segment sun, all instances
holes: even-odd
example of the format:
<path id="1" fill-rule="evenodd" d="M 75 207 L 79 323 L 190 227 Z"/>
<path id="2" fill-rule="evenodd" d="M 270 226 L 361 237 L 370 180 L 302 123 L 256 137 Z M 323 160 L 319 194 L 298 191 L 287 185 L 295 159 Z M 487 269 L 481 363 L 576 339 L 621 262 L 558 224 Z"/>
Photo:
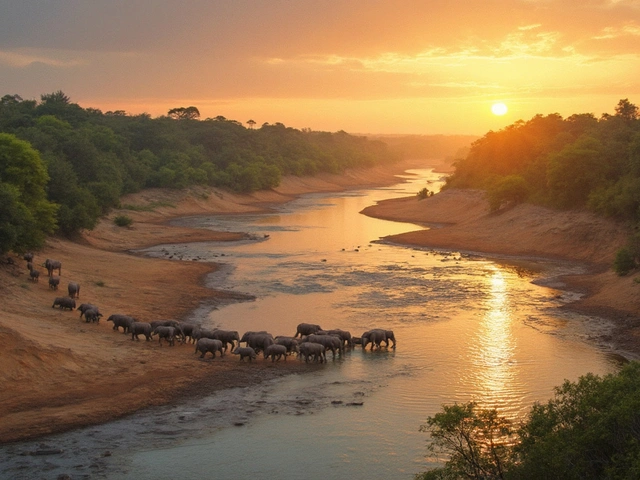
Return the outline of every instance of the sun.
<path id="1" fill-rule="evenodd" d="M 508 109 L 506 105 L 501 102 L 497 102 L 499 103 L 494 103 L 491 108 L 492 113 L 495 115 L 501 116 L 507 113 Z"/>

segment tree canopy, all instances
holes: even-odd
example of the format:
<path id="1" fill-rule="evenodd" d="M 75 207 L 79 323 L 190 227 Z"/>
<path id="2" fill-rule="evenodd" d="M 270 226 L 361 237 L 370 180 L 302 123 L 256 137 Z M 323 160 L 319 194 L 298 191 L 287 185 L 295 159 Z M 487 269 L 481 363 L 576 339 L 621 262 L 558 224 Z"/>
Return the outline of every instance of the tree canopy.
<path id="1" fill-rule="evenodd" d="M 416 476 L 420 480 L 446 479 L 451 480 L 465 479 L 478 480 L 503 479 L 508 480 L 541 479 L 576 480 L 633 479 L 640 478 L 640 363 L 632 362 L 616 373 L 603 376 L 587 374 L 575 382 L 566 381 L 562 386 L 556 388 L 554 398 L 545 403 L 535 403 L 526 418 L 518 424 L 498 414 L 495 409 L 481 409 L 474 403 L 444 406 L 443 411 L 429 418 L 421 430 L 431 432 L 430 451 L 444 453 L 449 457 L 444 466 Z"/>
<path id="2" fill-rule="evenodd" d="M 45 187 L 49 179 L 46 168 L 39 155 L 26 141 L 19 140 L 15 135 L 0 133 L 0 252 L 6 252 L 10 250 L 20 251 L 41 247 L 47 235 L 53 233 L 56 227 L 56 205 L 47 200 Z"/>

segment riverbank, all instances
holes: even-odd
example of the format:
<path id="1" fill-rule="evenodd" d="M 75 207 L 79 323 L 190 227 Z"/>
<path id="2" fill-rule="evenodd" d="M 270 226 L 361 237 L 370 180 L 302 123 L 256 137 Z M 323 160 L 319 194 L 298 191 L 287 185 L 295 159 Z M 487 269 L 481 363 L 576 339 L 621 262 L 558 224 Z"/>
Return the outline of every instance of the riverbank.
<path id="1" fill-rule="evenodd" d="M 35 264 L 41 264 L 46 257 L 62 261 L 61 291 L 49 290 L 43 267 L 39 284 L 29 282 L 25 262 L 14 256 L 15 265 L 0 264 L 0 288 L 5 300 L 0 307 L 0 338 L 5 346 L 0 359 L 0 379 L 5 387 L 0 394 L 0 442 L 11 442 L 111 420 L 154 405 L 169 404 L 224 388 L 247 386 L 282 375 L 310 371 L 319 367 L 298 362 L 239 362 L 237 356 L 200 360 L 190 345 L 161 346 L 156 342 L 132 341 L 129 336 L 114 332 L 105 319 L 112 313 L 127 313 L 143 321 L 172 318 L 183 320 L 204 303 L 214 308 L 218 303 L 252 299 L 231 293 L 204 288 L 204 278 L 218 267 L 211 263 L 142 257 L 128 251 L 159 244 L 247 238 L 243 232 L 218 232 L 167 225 L 169 219 L 193 215 L 260 212 L 305 193 L 339 191 L 354 187 L 390 185 L 397 182 L 397 175 L 408 169 L 435 165 L 422 161 L 348 172 L 344 177 L 327 175 L 311 178 L 286 178 L 276 190 L 239 195 L 214 189 L 197 188 L 187 191 L 150 190 L 122 198 L 123 209 L 113 212 L 94 229 L 73 242 L 52 238 L 43 250 L 36 253 Z M 571 307 L 616 317 L 619 327 L 612 341 L 618 349 L 639 354 L 636 291 L 632 276 L 619 278 L 604 270 L 623 234 L 617 226 L 587 222 L 578 237 L 571 217 L 552 223 L 553 212 L 519 211 L 515 209 L 491 217 L 477 192 L 442 193 L 419 203 L 416 197 L 388 201 L 366 210 L 369 215 L 424 224 L 438 224 L 442 227 L 388 239 L 405 244 L 504 254 L 549 256 L 590 262 L 600 273 L 564 280 L 592 294 Z M 105 315 L 100 324 L 86 324 L 77 313 L 51 308 L 55 296 L 65 296 L 68 280 L 81 284 L 80 302 L 96 303 Z M 124 213 L 134 220 L 130 228 L 115 227 L 113 218 Z M 513 250 L 521 242 L 532 250 Z"/>
<path id="2" fill-rule="evenodd" d="M 556 211 L 528 204 L 522 204 L 492 214 L 482 192 L 478 191 L 451 189 L 422 200 L 414 196 L 384 201 L 364 209 L 361 213 L 379 218 L 421 224 L 431 228 L 388 237 L 387 241 L 407 245 L 522 257 L 543 257 L 585 263 L 587 274 L 562 277 L 554 285 L 583 293 L 582 299 L 565 307 L 581 312 L 610 319 L 616 327 L 605 337 L 593 339 L 630 358 L 640 358 L 640 292 L 640 273 L 619 277 L 611 269 L 616 251 L 625 244 L 630 232 L 624 225 L 594 215 L 585 211 Z"/>
<path id="3" fill-rule="evenodd" d="M 344 175 L 322 175 L 311 178 L 288 177 L 275 190 L 247 195 L 239 195 L 214 189 L 198 188 L 187 191 L 150 190 L 121 198 L 123 209 L 113 212 L 94 229 L 74 241 L 50 239 L 42 250 L 35 253 L 34 265 L 38 265 L 42 276 L 37 284 L 29 280 L 25 261 L 16 256 L 9 257 L 16 264 L 0 263 L 0 287 L 4 300 L 0 306 L 0 339 L 4 347 L 0 360 L 0 381 L 4 387 L 0 393 L 0 443 L 27 439 L 107 421 L 130 414 L 142 408 L 165 404 L 220 389 L 250 385 L 282 375 L 313 370 L 319 366 L 295 362 L 240 362 L 236 356 L 202 360 L 195 356 L 193 345 L 160 346 L 158 342 L 132 341 L 131 337 L 113 331 L 106 318 L 113 313 L 129 314 L 142 321 L 172 318 L 182 320 L 200 305 L 252 299 L 231 293 L 215 291 L 204 287 L 204 278 L 218 267 L 210 263 L 149 258 L 126 253 L 131 250 L 159 244 L 216 240 L 231 241 L 246 237 L 243 232 L 233 233 L 169 226 L 167 220 L 183 216 L 225 213 L 243 213 L 265 211 L 270 204 L 286 202 L 304 193 L 340 191 L 352 187 L 389 185 L 397 182 L 397 176 L 407 169 L 426 166 L 423 160 L 362 170 L 349 171 Z M 51 306 L 55 297 L 66 295 L 66 285 L 70 280 L 81 284 L 80 302 L 97 304 L 105 316 L 99 324 L 86 324 L 76 311 L 62 311 Z M 47 257 L 62 261 L 61 288 L 57 291 L 50 290 L 42 263 Z M 113 217 L 125 214 L 134 220 L 130 228 L 115 227 Z M 295 332 L 273 332 L 279 334 L 291 334 Z"/>

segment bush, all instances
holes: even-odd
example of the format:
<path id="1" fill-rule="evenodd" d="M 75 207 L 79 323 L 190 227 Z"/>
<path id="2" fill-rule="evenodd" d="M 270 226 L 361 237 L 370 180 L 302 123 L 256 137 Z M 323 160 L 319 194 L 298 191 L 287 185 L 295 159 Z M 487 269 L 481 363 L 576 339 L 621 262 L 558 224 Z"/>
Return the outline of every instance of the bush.
<path id="1" fill-rule="evenodd" d="M 418 200 L 419 198 L 420 200 L 425 199 L 434 195 L 434 192 L 429 190 L 426 187 L 422 189 L 417 193 Z"/>
<path id="2" fill-rule="evenodd" d="M 133 219 L 127 215 L 119 215 L 114 218 L 114 224 L 120 227 L 128 227 L 132 225 L 133 221 Z"/>
<path id="3" fill-rule="evenodd" d="M 613 266 L 614 271 L 620 276 L 623 276 L 627 274 L 632 270 L 636 268 L 636 261 L 632 252 L 628 247 L 623 247 L 617 251 Z"/>

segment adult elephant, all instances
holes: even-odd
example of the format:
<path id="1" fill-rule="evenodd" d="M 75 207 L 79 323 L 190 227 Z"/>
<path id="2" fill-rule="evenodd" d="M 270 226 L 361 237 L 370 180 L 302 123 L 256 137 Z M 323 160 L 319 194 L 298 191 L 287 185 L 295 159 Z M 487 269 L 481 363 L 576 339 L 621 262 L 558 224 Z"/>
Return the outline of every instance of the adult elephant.
<path id="1" fill-rule="evenodd" d="M 323 329 L 319 326 L 321 325 L 305 323 L 300 323 L 297 327 L 296 333 L 294 336 L 295 339 L 298 335 L 303 336 L 308 335 L 315 334 Z"/>
<path id="2" fill-rule="evenodd" d="M 227 348 L 227 344 L 231 344 L 231 350 L 239 346 L 240 340 L 239 333 L 236 331 L 222 330 L 216 329 L 212 331 L 213 339 L 217 339 L 222 341 L 225 350 L 225 352 Z"/>
<path id="3" fill-rule="evenodd" d="M 253 348 L 257 354 L 265 350 L 269 346 L 275 343 L 274 339 L 272 335 L 268 333 L 255 333 L 248 336 L 246 343 L 247 343 L 247 346 Z"/>
<path id="4" fill-rule="evenodd" d="M 53 274 L 54 270 L 58 270 L 58 275 L 61 276 L 61 262 L 56 260 L 50 259 L 46 259 L 45 263 L 44 265 L 48 272 L 48 276 L 51 277 Z"/>
<path id="5" fill-rule="evenodd" d="M 327 351 L 331 351 L 335 359 L 336 354 L 336 350 L 342 355 L 344 348 L 342 341 L 339 337 L 332 335 L 320 335 L 312 334 L 307 337 L 307 341 L 313 343 L 317 343 L 323 345 Z"/>
<path id="6" fill-rule="evenodd" d="M 326 363 L 326 350 L 324 346 L 318 343 L 308 342 L 304 342 L 299 345 L 299 352 L 298 354 L 299 358 L 303 358 L 307 364 L 311 360 L 315 362 Z"/>
<path id="7" fill-rule="evenodd" d="M 389 341 L 393 342 L 392 348 L 396 348 L 396 342 L 394 332 L 391 330 L 377 329 L 373 329 L 362 334 L 361 341 L 363 349 L 366 349 L 367 344 L 371 344 L 371 351 L 374 347 L 381 348 L 381 343 L 385 342 L 385 347 L 389 347 Z"/>

